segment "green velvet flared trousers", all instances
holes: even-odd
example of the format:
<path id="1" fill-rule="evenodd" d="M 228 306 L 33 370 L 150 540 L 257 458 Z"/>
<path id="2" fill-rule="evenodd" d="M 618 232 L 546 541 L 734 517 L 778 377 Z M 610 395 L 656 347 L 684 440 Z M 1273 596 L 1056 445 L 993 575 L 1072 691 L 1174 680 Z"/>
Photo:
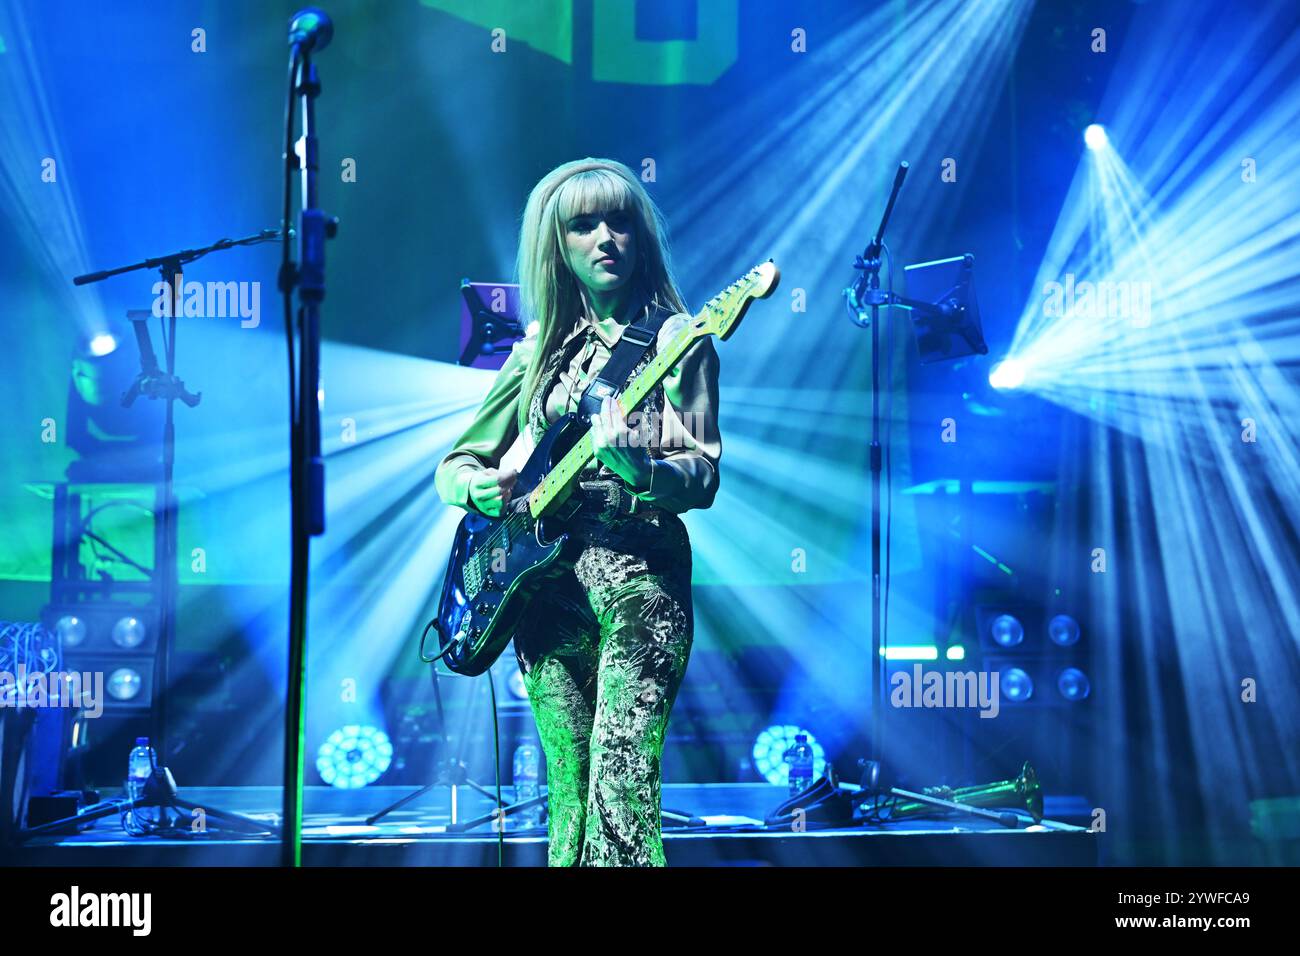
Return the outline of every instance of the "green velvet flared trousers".
<path id="1" fill-rule="evenodd" d="M 531 606 L 515 636 L 515 649 L 545 754 L 548 798 L 548 863 L 552 866 L 664 866 L 665 860 L 661 832 L 661 762 L 670 711 L 684 675 L 693 638 L 690 544 L 679 516 L 653 508 L 633 518 L 598 521 L 584 517 L 573 527 L 581 551 L 574 564 L 549 583 Z"/>

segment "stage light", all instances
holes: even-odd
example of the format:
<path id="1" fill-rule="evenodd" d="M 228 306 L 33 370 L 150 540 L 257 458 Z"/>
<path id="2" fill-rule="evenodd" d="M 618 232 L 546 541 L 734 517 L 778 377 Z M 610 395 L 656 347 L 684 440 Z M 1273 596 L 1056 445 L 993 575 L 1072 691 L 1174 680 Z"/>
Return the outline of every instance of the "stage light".
<path id="1" fill-rule="evenodd" d="M 1074 645 L 1079 641 L 1081 632 L 1078 622 L 1071 616 L 1064 614 L 1054 616 L 1049 623 L 1048 630 L 1049 639 L 1055 644 L 1062 647 Z"/>
<path id="2" fill-rule="evenodd" d="M 52 66 L 41 35 L 47 27 L 33 27 L 35 8 L 26 12 L 19 3 L 0 4 L 0 20 L 4 25 L 5 64 L 0 78 L 0 170 L 0 204 L 15 227 L 6 238 L 5 259 L 33 270 L 31 277 L 44 291 L 38 300 L 48 307 L 47 318 L 76 323 L 80 346 L 88 344 L 92 335 L 102 330 L 105 311 L 98 283 L 75 290 L 68 278 L 91 270 L 83 216 L 74 191 L 55 184 L 44 188 L 29 188 L 24 156 L 59 157 L 57 184 L 62 184 L 65 158 L 73 165 L 80 136 L 75 114 L 58 117 L 50 96 Z"/>
<path id="3" fill-rule="evenodd" d="M 785 761 L 784 753 L 794 745 L 798 734 L 805 734 L 809 745 L 813 751 L 813 779 L 820 777 L 825 767 L 825 751 L 810 731 L 794 725 L 773 725 L 762 731 L 755 740 L 752 752 L 755 770 L 773 785 L 788 785 L 789 766 Z"/>
<path id="4" fill-rule="evenodd" d="M 1022 643 L 1024 639 L 1024 629 L 1022 623 L 1014 616 L 1007 614 L 1003 614 L 994 619 L 990 626 L 990 634 L 994 642 L 1003 647 L 1013 647 Z"/>
<path id="5" fill-rule="evenodd" d="M 143 686 L 143 680 L 139 672 L 130 667 L 121 667 L 111 673 L 107 682 L 107 690 L 110 695 L 119 701 L 126 702 L 134 700 L 140 693 Z"/>
<path id="6" fill-rule="evenodd" d="M 946 658 L 951 661 L 960 661 L 965 659 L 965 648 L 961 645 L 956 645 L 948 647 L 946 654 Z"/>
<path id="7" fill-rule="evenodd" d="M 880 649 L 880 655 L 887 660 L 938 660 L 938 654 L 936 646 L 926 645 L 898 645 Z"/>
<path id="8" fill-rule="evenodd" d="M 74 615 L 64 615 L 57 620 L 56 627 L 56 632 L 63 647 L 76 647 L 84 641 L 86 636 L 86 627 L 84 621 Z"/>
<path id="9" fill-rule="evenodd" d="M 995 389 L 1004 391 L 1013 390 L 1020 387 L 1024 383 L 1026 370 L 1025 363 L 1019 359 L 1007 358 L 993 367 L 990 371 L 988 378 L 990 385 Z"/>
<path id="10" fill-rule="evenodd" d="M 325 783 L 343 789 L 351 789 L 363 787 L 379 779 L 392 763 L 393 747 L 388 737 L 381 729 L 366 725 L 348 725 L 333 732 L 318 750 L 316 763 L 317 771 Z"/>
<path id="11" fill-rule="evenodd" d="M 1032 697 L 1034 690 L 1033 680 L 1026 671 L 1020 668 L 1012 668 L 1001 674 L 999 683 L 1002 696 L 1007 700 L 1013 702 L 1023 702 L 1028 700 Z"/>
<path id="12" fill-rule="evenodd" d="M 1087 698 L 1090 693 L 1090 682 L 1084 673 L 1077 668 L 1070 667 L 1062 671 L 1057 680 L 1057 688 L 1063 698 L 1072 701 L 1078 701 Z"/>
<path id="13" fill-rule="evenodd" d="M 1091 124 L 1084 130 L 1084 138 L 1087 148 L 1091 150 L 1096 151 L 1103 149 L 1108 145 L 1108 136 L 1104 127 L 1099 124 Z"/>
<path id="14" fill-rule="evenodd" d="M 101 333 L 94 336 L 89 343 L 89 348 L 90 354 L 96 357 L 101 357 L 112 353 L 117 347 L 117 341 L 113 335 L 106 333 Z"/>
<path id="15" fill-rule="evenodd" d="M 119 647 L 128 650 L 136 648 L 144 642 L 146 635 L 145 625 L 135 616 L 127 616 L 120 619 L 115 623 L 112 633 L 112 642 Z"/>
<path id="16" fill-rule="evenodd" d="M 1080 599 L 1089 609 L 1089 639 L 1103 659 L 1120 661 L 1125 693 L 1141 696 L 1141 708 L 1107 708 L 1098 727 L 1110 739 L 1128 739 L 1142 759 L 1116 761 L 1107 771 L 1110 797 L 1132 817 L 1148 806 L 1245 805 L 1266 774 L 1272 787 L 1295 789 L 1300 766 L 1290 753 L 1259 771 L 1255 754 L 1272 751 L 1276 725 L 1236 720 L 1232 696 L 1219 693 L 1233 660 L 1250 659 L 1286 670 L 1293 661 L 1300 558 L 1293 534 L 1300 497 L 1300 464 L 1295 369 L 1300 356 L 1300 283 L 1294 282 L 1300 194 L 1288 176 L 1268 174 L 1300 162 L 1300 74 L 1293 5 L 1265 4 L 1248 24 L 1229 25 L 1199 4 L 1152 4 L 1141 33 L 1152 42 L 1122 54 L 1103 99 L 1114 137 L 1105 150 L 1083 152 L 1006 352 L 1027 361 L 1033 370 L 1025 389 L 1066 409 L 1060 487 L 1078 489 L 1060 503 L 1088 519 L 1070 530 L 1071 540 L 1114 542 L 1135 558 L 1126 586 L 1116 587 L 1111 575 L 1091 573 Z M 1205 857 L 1221 863 L 1235 859 L 1238 837 L 1225 828 L 1206 837 Z M 1061 704 L 1080 699 L 1088 687 L 1079 674 L 1053 674 Z M 1192 502 L 1213 502 L 1214 522 L 1196 520 Z M 1165 643 L 1177 647 L 1177 681 L 1169 682 Z M 1187 728 L 1177 747 L 1159 746 L 1171 725 Z M 1214 767 L 1224 771 L 1187 778 L 1187 766 Z M 1250 627 L 1241 627 L 1241 608 L 1250 608 Z"/>

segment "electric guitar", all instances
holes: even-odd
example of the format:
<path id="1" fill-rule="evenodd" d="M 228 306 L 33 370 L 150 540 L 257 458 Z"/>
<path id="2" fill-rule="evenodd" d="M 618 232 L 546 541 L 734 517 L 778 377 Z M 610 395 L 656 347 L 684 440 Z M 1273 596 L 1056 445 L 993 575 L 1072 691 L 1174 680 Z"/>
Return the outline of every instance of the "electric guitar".
<path id="1" fill-rule="evenodd" d="M 471 677 L 485 672 L 509 643 L 520 618 L 545 581 L 564 568 L 565 547 L 570 538 L 564 523 L 578 508 L 569 499 L 581 471 L 593 457 L 590 423 L 569 412 L 549 427 L 517 477 L 504 517 L 491 518 L 472 512 L 462 520 L 456 532 L 435 621 L 445 662 L 451 671 Z M 735 331 L 752 301 L 770 296 L 779 282 L 779 270 L 770 260 L 761 264 L 710 300 L 692 320 L 684 325 L 638 376 L 627 383 L 616 400 L 625 416 L 637 408 L 696 340 L 712 334 L 725 341 Z"/>

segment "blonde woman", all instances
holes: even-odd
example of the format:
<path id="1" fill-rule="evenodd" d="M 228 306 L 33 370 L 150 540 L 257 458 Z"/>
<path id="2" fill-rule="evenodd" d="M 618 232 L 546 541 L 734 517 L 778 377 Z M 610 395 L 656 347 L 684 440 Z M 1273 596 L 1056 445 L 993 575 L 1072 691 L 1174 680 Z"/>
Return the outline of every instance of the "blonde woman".
<path id="1" fill-rule="evenodd" d="M 642 406 L 642 420 L 632 429 L 610 398 L 591 419 L 594 453 L 576 489 L 583 506 L 571 522 L 577 560 L 537 597 L 514 636 L 514 646 L 547 760 L 549 865 L 662 865 L 660 767 L 668 718 L 685 670 L 693 638 L 690 543 L 679 512 L 711 506 L 718 487 L 721 444 L 717 423 L 719 362 L 710 336 L 692 346 Z M 672 276 L 662 215 L 631 170 L 617 161 L 590 158 L 563 164 L 543 177 L 528 197 L 521 228 L 517 265 L 524 317 L 537 325 L 511 352 L 469 428 L 438 467 L 435 483 L 443 502 L 496 518 L 507 508 L 518 471 L 501 463 L 508 451 L 527 456 L 550 424 L 576 409 L 587 387 L 603 367 L 627 326 L 654 309 L 671 314 L 628 379 L 632 380 L 689 316 Z"/>

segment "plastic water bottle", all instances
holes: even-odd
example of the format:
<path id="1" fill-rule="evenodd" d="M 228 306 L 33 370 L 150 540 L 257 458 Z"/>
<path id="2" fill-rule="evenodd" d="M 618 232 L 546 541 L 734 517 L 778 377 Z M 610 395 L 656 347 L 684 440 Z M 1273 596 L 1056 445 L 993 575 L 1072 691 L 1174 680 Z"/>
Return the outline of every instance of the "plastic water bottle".
<path id="1" fill-rule="evenodd" d="M 144 796 L 146 784 L 152 773 L 157 758 L 148 737 L 138 737 L 135 746 L 130 753 L 128 766 L 127 795 L 132 799 L 139 799 Z M 155 807 L 139 807 L 127 811 L 128 832 L 135 834 L 146 832 L 149 827 L 157 825 L 159 818 L 159 809 Z"/>
<path id="2" fill-rule="evenodd" d="M 795 744 L 785 751 L 784 758 L 789 767 L 789 795 L 792 797 L 806 790 L 811 786 L 814 760 L 813 750 L 808 743 L 807 734 L 799 733 L 795 739 Z"/>
<path id="3" fill-rule="evenodd" d="M 528 742 L 518 746 L 514 753 L 513 762 L 513 777 L 516 803 L 534 799 L 539 795 L 539 769 L 540 755 L 537 747 Z M 519 828 L 539 827 L 541 819 L 541 804 L 510 814 Z"/>

